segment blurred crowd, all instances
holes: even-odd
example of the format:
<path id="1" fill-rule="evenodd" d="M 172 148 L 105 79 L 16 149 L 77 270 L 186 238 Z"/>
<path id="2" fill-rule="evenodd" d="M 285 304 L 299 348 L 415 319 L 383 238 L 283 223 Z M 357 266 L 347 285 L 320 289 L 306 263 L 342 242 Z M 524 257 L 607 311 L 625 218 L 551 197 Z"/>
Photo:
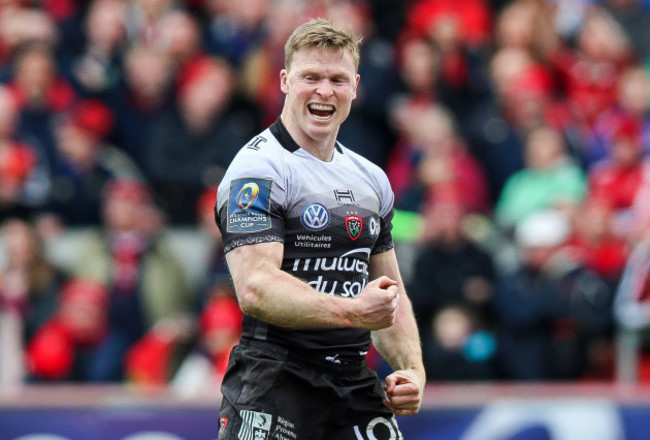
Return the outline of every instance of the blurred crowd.
<path id="1" fill-rule="evenodd" d="M 283 44 L 295 26 L 311 17 L 323 16 L 363 36 L 358 96 L 340 133 L 340 142 L 385 168 L 395 192 L 396 228 L 407 213 L 415 214 L 419 227 L 409 229 L 413 263 L 407 281 L 421 333 L 429 381 L 516 380 L 613 380 L 616 330 L 644 330 L 650 322 L 650 28 L 650 0 L 90 0 L 7 0 L 0 7 L 0 217 L 4 260 L 0 272 L 0 386 L 57 381 L 169 384 L 187 392 L 218 385 L 227 363 L 229 350 L 239 337 L 241 316 L 228 277 L 213 214 L 216 186 L 237 150 L 279 116 L 283 101 L 278 74 L 284 63 Z M 182 259 L 169 245 L 168 233 L 176 227 L 194 228 L 213 249 L 197 287 L 188 282 Z M 72 270 L 63 270 L 46 254 L 47 242 L 74 228 L 88 230 Z M 381 373 L 387 366 L 372 350 L 369 363 Z"/>

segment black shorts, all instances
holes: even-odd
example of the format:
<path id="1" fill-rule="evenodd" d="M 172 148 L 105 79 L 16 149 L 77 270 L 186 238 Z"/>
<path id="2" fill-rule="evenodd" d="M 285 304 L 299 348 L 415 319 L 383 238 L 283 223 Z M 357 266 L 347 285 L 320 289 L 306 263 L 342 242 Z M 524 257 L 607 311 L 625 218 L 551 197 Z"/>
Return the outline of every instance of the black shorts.
<path id="1" fill-rule="evenodd" d="M 255 341 L 243 341 L 232 350 L 230 362 L 222 386 L 223 401 L 221 406 L 219 440 L 399 440 L 403 439 L 393 415 L 383 404 L 384 393 L 377 375 L 362 361 L 352 365 L 298 361 L 283 347 Z"/>

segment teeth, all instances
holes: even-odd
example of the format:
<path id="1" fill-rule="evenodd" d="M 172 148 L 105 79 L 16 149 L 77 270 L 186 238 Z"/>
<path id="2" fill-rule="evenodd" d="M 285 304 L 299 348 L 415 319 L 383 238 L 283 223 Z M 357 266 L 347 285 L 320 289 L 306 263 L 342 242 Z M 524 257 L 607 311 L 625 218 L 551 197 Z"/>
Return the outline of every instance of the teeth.
<path id="1" fill-rule="evenodd" d="M 334 109 L 334 107 L 330 105 L 320 104 L 310 104 L 310 108 L 314 110 L 325 111 L 333 111 Z"/>

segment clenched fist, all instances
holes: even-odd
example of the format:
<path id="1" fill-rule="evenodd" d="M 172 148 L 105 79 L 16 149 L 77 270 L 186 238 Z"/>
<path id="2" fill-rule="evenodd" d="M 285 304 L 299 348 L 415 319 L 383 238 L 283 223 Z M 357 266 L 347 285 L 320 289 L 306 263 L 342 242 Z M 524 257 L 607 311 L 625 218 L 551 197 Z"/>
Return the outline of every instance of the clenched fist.
<path id="1" fill-rule="evenodd" d="M 351 319 L 355 325 L 357 327 L 369 330 L 376 330 L 392 326 L 394 322 L 399 302 L 399 294 L 396 281 L 384 276 L 382 276 L 368 283 L 357 298 L 351 302 Z"/>

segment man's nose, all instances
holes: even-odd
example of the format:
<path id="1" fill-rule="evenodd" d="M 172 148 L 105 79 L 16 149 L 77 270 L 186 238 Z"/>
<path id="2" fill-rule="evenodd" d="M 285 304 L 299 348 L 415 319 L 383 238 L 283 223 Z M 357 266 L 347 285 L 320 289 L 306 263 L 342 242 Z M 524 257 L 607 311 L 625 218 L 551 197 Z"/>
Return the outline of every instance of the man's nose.
<path id="1" fill-rule="evenodd" d="M 320 82 L 317 89 L 317 93 L 322 96 L 327 98 L 333 94 L 333 88 L 332 88 L 330 83 L 326 80 Z"/>

